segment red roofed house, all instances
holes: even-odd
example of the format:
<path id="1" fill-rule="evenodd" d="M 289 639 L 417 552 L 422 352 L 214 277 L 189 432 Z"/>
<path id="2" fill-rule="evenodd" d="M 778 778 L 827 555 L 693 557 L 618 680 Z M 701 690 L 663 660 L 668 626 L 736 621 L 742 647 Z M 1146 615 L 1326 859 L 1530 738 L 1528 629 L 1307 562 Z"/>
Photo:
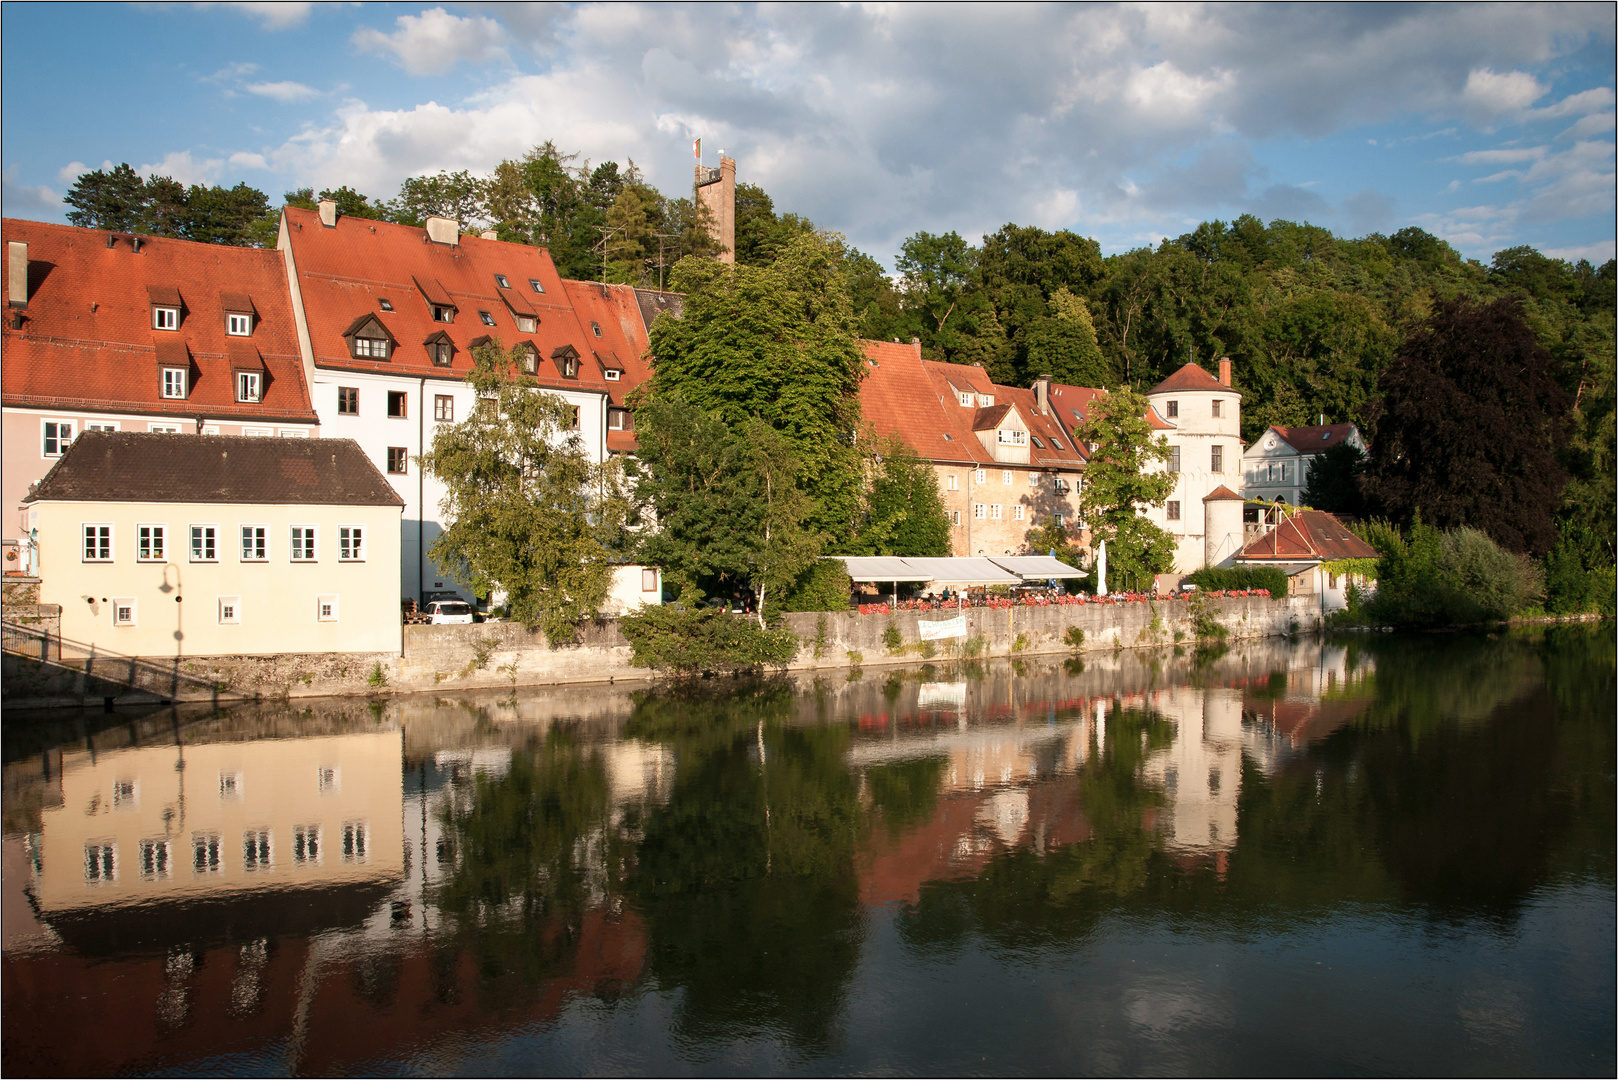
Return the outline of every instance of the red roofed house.
<path id="1" fill-rule="evenodd" d="M 632 289 L 592 305 L 588 315 L 574 312 L 574 299 L 589 290 L 569 292 L 545 249 L 460 234 L 456 221 L 432 217 L 420 228 L 340 215 L 328 201 L 316 211 L 287 207 L 283 215 L 279 242 L 298 319 L 299 343 L 314 405 L 324 420 L 324 435 L 357 440 L 405 501 L 401 569 L 402 596 L 425 600 L 469 591 L 437 567 L 426 554 L 443 528 L 439 518 L 443 487 L 419 469 L 418 456 L 431 446 L 437 426 L 464 419 L 476 401 L 466 380 L 475 347 L 491 340 L 526 352 L 526 373 L 576 407 L 576 427 L 593 461 L 605 460 L 613 390 L 625 384 L 633 344 L 615 311 L 638 312 Z"/>
<path id="2" fill-rule="evenodd" d="M 1308 481 L 1308 472 L 1317 457 L 1332 447 L 1346 443 L 1366 453 L 1367 447 L 1356 426 L 1351 423 L 1294 427 L 1272 426 L 1243 454 L 1247 496 L 1272 502 L 1281 501 L 1296 506 L 1301 504 Z"/>
<path id="3" fill-rule="evenodd" d="M 282 257 L 277 252 L 5 219 L 7 314 L 3 329 L 3 457 L 4 538 L 12 543 L 24 537 L 18 506 L 81 431 L 92 430 L 304 437 L 319 434 L 301 359 Z"/>
<path id="4" fill-rule="evenodd" d="M 921 456 L 932 461 L 952 527 L 952 553 L 957 556 L 1020 554 L 1028 550 L 1027 532 L 1037 526 L 1076 522 L 1079 479 L 1086 458 L 1052 407 L 1048 379 L 1027 390 L 992 383 L 983 368 L 923 360 L 918 344 L 865 341 L 868 369 L 861 385 L 862 413 L 881 436 L 897 435 Z"/>
<path id="5" fill-rule="evenodd" d="M 1332 515 L 1323 511 L 1302 510 L 1285 515 L 1274 528 L 1247 544 L 1236 556 L 1236 565 L 1275 566 L 1289 574 L 1289 594 L 1319 595 L 1321 614 L 1343 609 L 1347 603 L 1347 588 L 1351 581 L 1361 588 L 1368 588 L 1369 582 L 1356 575 L 1333 573 L 1322 568 L 1322 564 L 1344 559 L 1377 559 L 1379 554 Z"/>

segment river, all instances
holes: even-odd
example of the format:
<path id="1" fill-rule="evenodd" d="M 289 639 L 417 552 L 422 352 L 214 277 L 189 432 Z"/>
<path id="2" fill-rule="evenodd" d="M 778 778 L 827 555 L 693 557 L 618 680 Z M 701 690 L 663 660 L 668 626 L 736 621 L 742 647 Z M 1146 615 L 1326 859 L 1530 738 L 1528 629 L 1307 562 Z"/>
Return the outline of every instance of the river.
<path id="1" fill-rule="evenodd" d="M 1033 660 L 870 669 L 829 678 L 351 700 L 7 717 L 4 730 L 3 1066 L 8 1075 L 546 1074 L 1613 1074 L 1615 1067 L 1615 638 L 1610 624 L 1480 635 L 1372 635 Z"/>

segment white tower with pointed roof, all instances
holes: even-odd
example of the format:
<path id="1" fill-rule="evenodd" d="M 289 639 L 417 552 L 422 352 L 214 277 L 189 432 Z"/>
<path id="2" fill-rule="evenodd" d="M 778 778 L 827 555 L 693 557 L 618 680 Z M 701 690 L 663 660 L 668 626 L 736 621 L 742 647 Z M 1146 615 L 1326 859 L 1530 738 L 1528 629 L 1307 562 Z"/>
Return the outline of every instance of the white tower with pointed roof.
<path id="1" fill-rule="evenodd" d="M 1175 537 L 1176 545 L 1174 572 L 1183 574 L 1198 570 L 1219 553 L 1218 563 L 1227 564 L 1241 546 L 1241 514 L 1230 515 L 1227 503 L 1241 499 L 1243 480 L 1243 447 L 1240 435 L 1240 394 L 1231 386 L 1231 361 L 1221 358 L 1218 379 L 1196 364 L 1189 362 L 1146 394 L 1173 456 L 1168 465 L 1177 482 L 1165 505 L 1148 510 L 1147 517 Z"/>

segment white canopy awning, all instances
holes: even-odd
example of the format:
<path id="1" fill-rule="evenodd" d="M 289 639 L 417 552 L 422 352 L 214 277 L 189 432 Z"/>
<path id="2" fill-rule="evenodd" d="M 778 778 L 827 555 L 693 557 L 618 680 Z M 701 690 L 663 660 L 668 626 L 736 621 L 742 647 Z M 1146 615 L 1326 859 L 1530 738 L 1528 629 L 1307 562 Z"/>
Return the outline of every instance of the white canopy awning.
<path id="1" fill-rule="evenodd" d="M 1021 579 L 986 558 L 970 557 L 876 557 L 830 556 L 843 562 L 851 578 L 863 582 L 928 582 L 949 586 L 1018 584 Z"/>
<path id="2" fill-rule="evenodd" d="M 909 565 L 909 560 L 896 557 L 876 557 L 832 556 L 844 563 L 850 577 L 855 581 L 870 582 L 917 582 L 930 580 L 929 576 Z"/>
<path id="3" fill-rule="evenodd" d="M 1084 577 L 1085 573 L 1053 557 L 1048 556 L 993 557 L 989 560 L 998 566 L 1025 579 L 1068 578 Z"/>

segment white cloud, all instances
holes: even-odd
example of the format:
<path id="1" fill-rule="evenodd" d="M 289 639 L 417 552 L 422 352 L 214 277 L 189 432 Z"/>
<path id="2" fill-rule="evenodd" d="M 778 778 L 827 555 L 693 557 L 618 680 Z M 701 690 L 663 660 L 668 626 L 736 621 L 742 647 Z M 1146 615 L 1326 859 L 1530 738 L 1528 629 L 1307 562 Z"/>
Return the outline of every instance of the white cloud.
<path id="1" fill-rule="evenodd" d="M 369 27 L 358 29 L 353 36 L 353 44 L 361 51 L 391 55 L 409 74 L 422 75 L 444 74 L 460 62 L 510 64 L 506 50 L 507 34 L 499 22 L 485 16 L 457 17 L 438 6 L 417 16 L 405 15 L 395 18 L 397 29 L 390 35 Z"/>
<path id="2" fill-rule="evenodd" d="M 19 182 L 20 168 L 16 163 L 6 167 L 0 177 L 3 181 L 0 192 L 8 216 L 19 216 L 37 219 L 64 219 L 66 210 L 61 195 L 46 185 L 24 185 Z"/>
<path id="3" fill-rule="evenodd" d="M 278 0 L 278 2 L 235 2 L 216 5 L 209 2 L 196 2 L 195 7 L 204 9 L 216 6 L 221 6 L 238 11 L 258 21 L 263 29 L 275 31 L 294 28 L 303 25 L 315 4 L 308 2 L 293 2 L 289 0 Z"/>
<path id="4" fill-rule="evenodd" d="M 1614 132 L 1614 111 L 1608 111 L 1604 113 L 1596 113 L 1584 116 L 1572 126 L 1559 133 L 1556 137 L 1558 141 L 1583 138 L 1590 136 L 1603 135 L 1612 136 Z"/>
<path id="5" fill-rule="evenodd" d="M 1582 116 L 1592 113 L 1609 113 L 1613 110 L 1615 99 L 1613 87 L 1597 87 L 1571 95 L 1550 106 L 1531 110 L 1525 114 L 1525 119 L 1531 120 L 1563 118 L 1569 116 Z"/>
<path id="6" fill-rule="evenodd" d="M 263 154 L 250 152 L 238 152 L 230 155 L 228 162 L 233 168 L 245 169 L 265 170 L 269 168 L 269 162 Z"/>
<path id="7" fill-rule="evenodd" d="M 57 174 L 58 179 L 61 183 L 70 185 L 76 181 L 79 176 L 87 172 L 92 171 L 91 167 L 79 161 L 73 161 L 62 167 Z"/>
<path id="8" fill-rule="evenodd" d="M 242 88 L 252 94 L 272 99 L 282 103 L 291 103 L 320 96 L 321 92 L 300 83 L 292 81 L 249 83 Z"/>
<path id="9" fill-rule="evenodd" d="M 225 163 L 224 159 L 210 158 L 201 160 L 195 159 L 189 150 L 168 153 L 160 162 L 136 166 L 136 171 L 148 177 L 166 176 L 186 185 L 211 183 L 219 177 Z"/>
<path id="10" fill-rule="evenodd" d="M 1461 96 L 1468 113 L 1474 122 L 1486 124 L 1504 114 L 1521 113 L 1550 90 L 1531 74 L 1521 71 L 1496 72 L 1488 68 L 1478 68 L 1470 72 Z"/>
<path id="11" fill-rule="evenodd" d="M 1551 257 L 1574 262 L 1585 259 L 1598 266 L 1615 257 L 1615 241 L 1609 238 L 1595 243 L 1577 246 L 1544 249 L 1541 253 Z"/>

